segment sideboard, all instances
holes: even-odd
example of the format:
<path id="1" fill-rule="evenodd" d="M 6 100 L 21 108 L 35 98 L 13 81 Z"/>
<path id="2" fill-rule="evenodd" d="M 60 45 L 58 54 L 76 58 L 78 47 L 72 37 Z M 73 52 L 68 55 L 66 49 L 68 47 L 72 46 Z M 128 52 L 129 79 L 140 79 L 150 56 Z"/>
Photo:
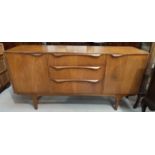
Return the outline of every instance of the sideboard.
<path id="1" fill-rule="evenodd" d="M 12 85 L 15 93 L 19 94 L 30 95 L 32 96 L 33 104 L 35 109 L 37 109 L 39 100 L 40 97 L 46 95 L 74 95 L 80 96 L 84 95 L 97 96 L 114 96 L 116 100 L 114 106 L 115 109 L 117 109 L 122 98 L 122 97 L 137 94 L 146 68 L 149 56 L 148 52 L 132 47 L 110 46 L 70 46 L 48 45 L 50 46 L 42 45 L 20 45 L 10 49 L 5 52 L 7 60 L 8 67 Z"/>

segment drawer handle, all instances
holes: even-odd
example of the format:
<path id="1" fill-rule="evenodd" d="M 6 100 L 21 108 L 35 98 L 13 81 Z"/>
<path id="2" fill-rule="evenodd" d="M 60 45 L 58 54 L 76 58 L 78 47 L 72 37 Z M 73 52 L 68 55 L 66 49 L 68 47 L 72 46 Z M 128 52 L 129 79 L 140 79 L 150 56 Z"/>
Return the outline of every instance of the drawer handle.
<path id="1" fill-rule="evenodd" d="M 83 56 L 96 57 L 100 57 L 102 55 L 100 54 L 84 54 L 76 53 L 75 56 L 80 56 L 78 55 Z M 66 54 L 58 53 L 54 53 L 52 54 L 56 57 L 68 56 L 73 55 L 75 54 L 70 53 Z"/>
<path id="2" fill-rule="evenodd" d="M 88 54 L 88 56 L 95 57 L 100 57 L 102 55 L 100 54 Z"/>
<path id="3" fill-rule="evenodd" d="M 85 69 L 98 70 L 102 67 L 99 66 L 53 66 L 51 67 L 57 70 L 66 69 Z"/>
<path id="4" fill-rule="evenodd" d="M 72 79 L 74 80 L 70 79 L 61 79 L 63 80 L 59 79 L 50 79 L 53 81 L 57 83 L 71 82 L 86 82 L 93 83 L 97 83 L 101 80 L 80 80 Z"/>
<path id="5" fill-rule="evenodd" d="M 32 55 L 30 56 L 39 57 L 44 55 L 41 53 L 33 53 L 29 55 Z"/>
<path id="6" fill-rule="evenodd" d="M 6 70 L 8 69 L 6 69 L 2 71 L 1 70 L 0 75 L 8 71 Z"/>
<path id="7" fill-rule="evenodd" d="M 122 57 L 124 55 L 120 54 L 112 54 L 111 56 L 115 58 Z"/>

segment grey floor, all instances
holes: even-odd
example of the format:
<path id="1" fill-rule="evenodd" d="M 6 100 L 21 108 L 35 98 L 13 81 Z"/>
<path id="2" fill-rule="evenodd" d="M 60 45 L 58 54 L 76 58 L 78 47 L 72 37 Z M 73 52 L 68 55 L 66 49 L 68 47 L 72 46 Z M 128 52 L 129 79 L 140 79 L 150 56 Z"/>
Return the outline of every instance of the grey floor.
<path id="1" fill-rule="evenodd" d="M 92 97 L 86 96 L 82 97 L 64 96 L 66 97 L 60 96 L 50 96 L 42 97 L 40 100 L 39 108 L 38 110 L 34 110 L 33 106 L 32 105 L 32 101 L 30 97 L 28 96 L 17 95 L 13 93 L 13 91 L 11 87 L 10 87 L 4 91 L 0 94 L 0 111 L 3 112 L 37 112 L 35 111 L 41 112 L 115 112 L 115 111 L 112 106 L 114 102 L 114 98 L 110 97 Z M 132 108 L 135 101 L 136 97 L 129 97 L 129 99 L 125 98 L 122 99 L 121 105 L 118 109 L 117 112 L 140 112 L 142 108 L 138 107 L 139 108 L 135 109 Z"/>

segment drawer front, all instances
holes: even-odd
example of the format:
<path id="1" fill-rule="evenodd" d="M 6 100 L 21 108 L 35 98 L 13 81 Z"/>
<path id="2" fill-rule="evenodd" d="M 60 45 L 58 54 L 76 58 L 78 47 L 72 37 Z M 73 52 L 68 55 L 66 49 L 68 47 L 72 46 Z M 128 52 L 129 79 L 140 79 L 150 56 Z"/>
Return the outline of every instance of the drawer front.
<path id="1" fill-rule="evenodd" d="M 50 92 L 54 94 L 63 94 L 61 95 L 69 94 L 73 94 L 77 95 L 77 94 L 81 95 L 86 94 L 101 94 L 102 90 L 103 82 L 102 80 L 74 80 L 76 79 L 72 80 L 65 80 L 67 79 L 63 80 L 63 79 L 61 80 L 51 80 L 50 83 L 51 83 L 50 86 Z"/>
<path id="2" fill-rule="evenodd" d="M 96 55 L 98 54 L 90 55 L 66 55 L 50 54 L 49 57 L 49 66 L 69 66 L 67 65 L 72 66 L 80 66 L 84 65 L 88 66 L 101 65 L 105 65 L 105 55 Z"/>
<path id="3" fill-rule="evenodd" d="M 0 73 L 6 69 L 6 66 L 4 61 L 4 57 L 2 56 L 0 56 Z"/>
<path id="4" fill-rule="evenodd" d="M 78 79 L 82 80 L 82 79 L 86 80 L 91 79 L 99 79 L 99 80 L 103 79 L 104 75 L 103 76 L 104 72 L 104 67 L 100 66 L 54 66 L 49 68 L 49 73 L 50 79 Z"/>

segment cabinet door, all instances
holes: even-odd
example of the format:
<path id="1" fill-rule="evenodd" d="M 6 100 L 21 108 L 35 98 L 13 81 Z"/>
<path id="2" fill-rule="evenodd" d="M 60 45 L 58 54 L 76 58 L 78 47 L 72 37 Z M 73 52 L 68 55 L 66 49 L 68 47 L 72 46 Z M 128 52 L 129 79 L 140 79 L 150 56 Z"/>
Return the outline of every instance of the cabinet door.
<path id="1" fill-rule="evenodd" d="M 48 76 L 47 57 L 47 55 L 41 54 L 23 54 L 7 53 L 6 58 L 7 56 L 7 61 L 9 69 L 11 79 L 13 86 L 14 89 L 16 93 L 47 93 L 48 91 L 48 80 L 49 82 Z"/>
<path id="2" fill-rule="evenodd" d="M 106 94 L 112 95 L 121 94 L 137 94 L 137 93 L 139 90 L 142 79 L 147 65 L 148 56 L 147 54 L 145 55 L 108 55 L 107 58 L 106 71 L 105 75 L 104 92 Z"/>

